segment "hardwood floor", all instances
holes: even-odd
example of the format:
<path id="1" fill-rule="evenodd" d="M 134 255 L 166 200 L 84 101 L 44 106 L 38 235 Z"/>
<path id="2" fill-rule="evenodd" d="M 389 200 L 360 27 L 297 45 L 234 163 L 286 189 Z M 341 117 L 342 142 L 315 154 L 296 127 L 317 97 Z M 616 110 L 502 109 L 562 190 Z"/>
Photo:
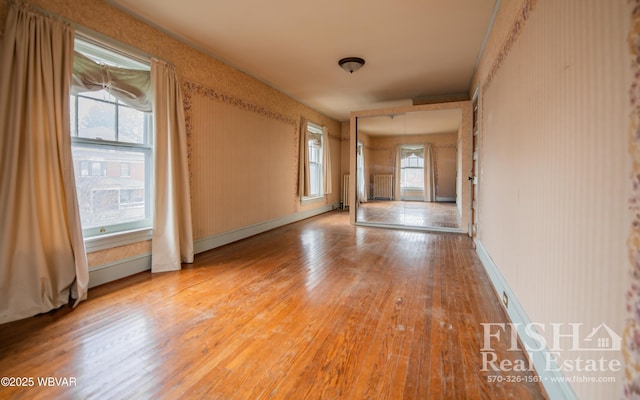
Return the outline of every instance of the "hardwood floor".
<path id="1" fill-rule="evenodd" d="M 357 215 L 357 220 L 362 222 L 386 224 L 416 227 L 447 228 L 460 228 L 460 222 L 456 203 L 444 202 L 391 201 L 374 201 L 358 204 Z"/>
<path id="2" fill-rule="evenodd" d="M 89 299 L 72 310 L 66 307 L 46 314 L 0 326 L 0 377 L 59 377 L 73 378 L 75 385 L 47 387 L 15 387 L 0 387 L 0 398 L 191 399 L 527 399 L 547 398 L 537 383 L 488 383 L 487 376 L 500 374 L 481 371 L 482 322 L 507 322 L 467 236 L 349 226 L 347 212 L 332 212 L 198 255 L 194 264 L 180 271 L 158 274 L 143 273 L 90 290 Z M 499 359 L 524 360 L 521 352 L 507 351 L 508 343 L 494 343 Z M 533 377 L 534 372 L 523 372 L 522 376 Z"/>

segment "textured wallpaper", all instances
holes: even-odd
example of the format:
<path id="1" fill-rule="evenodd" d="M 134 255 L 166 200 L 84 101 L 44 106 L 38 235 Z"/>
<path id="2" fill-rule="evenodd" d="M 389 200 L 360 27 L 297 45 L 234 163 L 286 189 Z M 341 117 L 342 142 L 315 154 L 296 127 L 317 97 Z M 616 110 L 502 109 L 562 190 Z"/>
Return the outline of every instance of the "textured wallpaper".
<path id="1" fill-rule="evenodd" d="M 630 170 L 626 139 L 628 112 L 626 100 L 628 69 L 625 39 L 628 23 L 623 0 L 540 0 L 524 2 L 509 20 L 512 29 L 507 37 L 496 39 L 493 63 L 480 81 L 480 223 L 478 236 L 531 320 L 537 323 L 581 323 L 587 332 L 603 323 L 622 336 L 624 329 L 628 262 L 624 250 L 628 229 L 628 178 Z M 617 398 L 622 392 L 622 371 L 596 372 L 595 376 L 613 376 L 617 382 L 596 384 L 577 382 L 571 385 L 580 399 Z M 578 354 L 564 347 L 559 353 L 560 359 L 571 359 Z M 581 372 L 564 370 L 566 376 L 595 375 Z M 543 334 L 550 344 L 553 338 L 548 328 Z"/>

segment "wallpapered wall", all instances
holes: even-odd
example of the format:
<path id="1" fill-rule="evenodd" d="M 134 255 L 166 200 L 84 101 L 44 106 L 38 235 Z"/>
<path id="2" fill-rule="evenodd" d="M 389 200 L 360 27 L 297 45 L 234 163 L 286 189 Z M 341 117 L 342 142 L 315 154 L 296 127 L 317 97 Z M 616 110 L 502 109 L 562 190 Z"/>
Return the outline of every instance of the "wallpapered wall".
<path id="1" fill-rule="evenodd" d="M 430 143 L 432 146 L 432 150 L 434 158 L 436 193 L 437 197 L 443 197 L 456 198 L 456 166 L 455 159 L 458 136 L 458 132 L 424 135 L 399 136 L 369 136 L 369 143 L 366 147 L 370 154 L 369 162 L 371 171 L 369 177 L 372 184 L 374 174 L 394 174 L 395 168 L 396 146 L 403 144 L 421 144 Z"/>
<path id="2" fill-rule="evenodd" d="M 194 238 L 203 238 L 286 216 L 303 209 L 310 209 L 313 205 L 301 206 L 297 193 L 299 122 L 284 114 L 274 113 L 262 108 L 251 107 L 237 98 L 221 95 L 214 90 L 188 81 L 185 86 L 187 129 L 188 140 L 191 144 L 192 198 L 193 209 L 198 211 L 198 217 L 194 219 Z M 335 203 L 340 191 L 340 132 L 329 132 L 332 167 L 332 195 L 321 204 Z M 210 171 L 216 171 L 213 177 Z"/>
<path id="3" fill-rule="evenodd" d="M 483 244 L 531 320 L 538 323 L 582 323 L 586 334 L 603 322 L 622 337 L 625 323 L 625 293 L 628 281 L 625 245 L 628 232 L 629 164 L 626 136 L 629 110 L 627 100 L 629 62 L 625 40 L 629 25 L 624 0 L 528 0 L 517 2 L 504 2 L 475 81 L 480 87 L 480 183 L 478 240 Z M 623 372 L 587 374 L 565 371 L 565 375 L 614 376 L 616 383 L 573 383 L 572 387 L 580 399 L 616 398 L 622 394 Z M 576 356 L 565 348 L 560 355 L 561 360 Z M 543 335 L 551 343 L 551 328 Z"/>
<path id="4" fill-rule="evenodd" d="M 184 83 L 191 82 L 193 86 L 184 86 L 187 92 L 191 91 L 193 102 L 190 147 L 199 160 L 190 160 L 190 166 L 202 169 L 191 169 L 192 183 L 209 187 L 224 181 L 230 186 L 214 188 L 226 190 L 224 201 L 234 200 L 239 208 L 255 206 L 256 199 L 267 199 L 268 206 L 260 208 L 263 212 L 234 210 L 235 220 L 222 222 L 210 213 L 218 198 L 211 197 L 212 191 L 192 187 L 193 217 L 196 222 L 195 240 L 206 234 L 237 228 L 241 225 L 266 221 L 274 217 L 325 205 L 313 204 L 301 207 L 294 204 L 295 181 L 291 178 L 297 171 L 297 154 L 293 150 L 301 117 L 329 128 L 331 139 L 334 190 L 325 203 L 338 203 L 340 194 L 340 124 L 247 75 L 193 48 L 99 0 L 29 0 L 30 3 L 79 25 L 95 31 L 173 64 Z M 233 134 L 242 137 L 246 144 L 244 148 L 251 156 L 259 153 L 271 157 L 287 154 L 282 164 L 269 161 L 260 170 L 270 177 L 270 188 L 287 194 L 286 202 L 281 206 L 277 197 L 247 190 L 256 180 L 256 174 L 242 168 L 233 172 L 214 161 L 224 150 L 216 145 L 237 145 L 237 142 L 225 142 L 223 138 Z M 90 267 L 149 252 L 149 242 L 132 245 L 88 254 Z M 4 28 L 8 6 L 6 0 L 0 2 L 0 33 Z M 206 89 L 212 91 L 232 102 L 225 104 L 221 97 L 213 98 L 205 94 Z M 266 149 L 257 149 L 265 143 L 263 134 L 273 138 Z M 239 120 L 246 117 L 248 122 L 240 125 Z M 215 108 L 215 118 L 207 113 Z M 202 226 L 202 221 L 208 221 L 212 226 Z M 210 122 L 212 127 L 201 128 Z M 234 150 L 240 158 L 242 152 Z M 201 152 L 212 151 L 208 155 Z M 262 156 L 260 160 L 270 160 Z"/>

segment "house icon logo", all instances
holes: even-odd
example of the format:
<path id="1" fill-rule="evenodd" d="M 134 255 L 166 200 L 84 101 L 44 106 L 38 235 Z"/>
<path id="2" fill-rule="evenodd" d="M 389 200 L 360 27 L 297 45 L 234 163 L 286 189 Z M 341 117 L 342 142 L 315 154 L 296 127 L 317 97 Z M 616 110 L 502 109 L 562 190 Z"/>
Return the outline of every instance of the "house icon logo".
<path id="1" fill-rule="evenodd" d="M 593 329 L 591 333 L 583 339 L 583 343 L 579 350 L 588 351 L 620 351 L 621 347 L 622 339 L 618 334 L 602 322 L 600 325 Z"/>

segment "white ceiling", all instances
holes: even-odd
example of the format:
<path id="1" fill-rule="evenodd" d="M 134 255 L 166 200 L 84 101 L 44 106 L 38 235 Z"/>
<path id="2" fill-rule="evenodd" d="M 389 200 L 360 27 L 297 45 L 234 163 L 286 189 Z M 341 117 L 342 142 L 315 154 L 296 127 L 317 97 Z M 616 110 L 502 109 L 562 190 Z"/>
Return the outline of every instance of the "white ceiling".
<path id="1" fill-rule="evenodd" d="M 496 0 L 329 0 L 319 1 L 297 0 L 180 0 L 107 0 L 112 4 L 289 95 L 312 108 L 341 121 L 348 120 L 351 111 L 413 104 L 411 99 L 454 94 L 467 93 L 478 56 L 490 23 Z M 367 62 L 362 69 L 351 75 L 337 65 L 338 60 L 347 56 L 363 57 Z"/>
<path id="2" fill-rule="evenodd" d="M 399 114 L 369 117 L 358 117 L 357 127 L 358 131 L 373 136 L 412 135 L 424 134 L 453 133 L 457 132 L 461 122 L 462 113 L 460 108 L 454 109 L 425 111 L 417 111 Z"/>

